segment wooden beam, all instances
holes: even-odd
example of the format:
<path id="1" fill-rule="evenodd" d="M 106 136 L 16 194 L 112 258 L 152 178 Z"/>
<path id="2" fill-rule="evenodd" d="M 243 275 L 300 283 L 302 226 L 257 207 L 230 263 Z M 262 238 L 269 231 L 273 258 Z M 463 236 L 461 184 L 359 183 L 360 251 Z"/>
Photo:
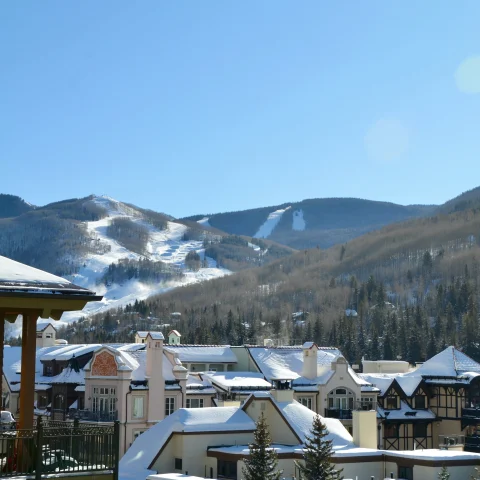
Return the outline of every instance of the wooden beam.
<path id="1" fill-rule="evenodd" d="M 35 313 L 30 312 L 23 314 L 22 339 L 20 393 L 20 406 L 19 429 L 33 429 L 34 410 L 35 374 L 36 352 L 36 325 L 40 311 Z"/>
<path id="2" fill-rule="evenodd" d="M 2 345 L 0 349 L 0 403 L 0 407 L 2 411 L 3 409 L 3 367 L 4 351 L 3 353 L 4 347 L 4 327 L 5 319 L 4 312 L 0 311 L 0 337 L 2 341 Z"/>

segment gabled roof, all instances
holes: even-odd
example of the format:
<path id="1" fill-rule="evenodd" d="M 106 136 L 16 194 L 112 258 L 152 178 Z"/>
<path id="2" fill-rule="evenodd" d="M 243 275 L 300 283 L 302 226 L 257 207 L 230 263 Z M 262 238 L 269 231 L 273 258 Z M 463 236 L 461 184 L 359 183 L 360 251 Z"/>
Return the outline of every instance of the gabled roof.
<path id="1" fill-rule="evenodd" d="M 147 334 L 147 338 L 149 335 L 152 339 L 153 340 L 164 340 L 164 336 L 162 332 L 149 331 Z"/>
<path id="2" fill-rule="evenodd" d="M 416 370 L 406 375 L 440 376 L 447 377 L 454 377 L 463 375 L 470 372 L 473 373 L 480 373 L 480 364 L 465 354 L 461 352 L 451 345 L 444 350 L 428 360 L 424 363 Z"/>
<path id="3" fill-rule="evenodd" d="M 52 326 L 55 330 L 57 330 L 51 321 L 38 321 L 36 327 L 36 332 L 41 332 L 45 330 L 48 326 Z"/>
<path id="4" fill-rule="evenodd" d="M 176 330 L 171 330 L 168 334 L 168 336 L 172 335 L 172 334 L 177 336 L 180 337 L 181 337 L 181 334 Z"/>
<path id="5" fill-rule="evenodd" d="M 145 479 L 150 473 L 154 473 L 150 469 L 158 456 L 174 433 L 189 432 L 236 432 L 240 431 L 253 432 L 255 428 L 255 423 L 244 411 L 236 407 L 209 407 L 194 409 L 179 409 L 146 431 L 138 437 L 122 458 L 119 466 L 121 479 Z"/>

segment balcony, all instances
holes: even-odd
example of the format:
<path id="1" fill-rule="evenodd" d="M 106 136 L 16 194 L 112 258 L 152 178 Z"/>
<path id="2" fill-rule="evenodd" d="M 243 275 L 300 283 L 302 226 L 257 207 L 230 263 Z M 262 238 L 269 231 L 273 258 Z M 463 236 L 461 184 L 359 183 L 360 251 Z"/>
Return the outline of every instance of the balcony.
<path id="1" fill-rule="evenodd" d="M 464 450 L 467 451 L 471 452 L 480 453 L 480 435 L 473 435 L 471 436 L 466 436 L 465 439 L 465 443 Z"/>
<path id="2" fill-rule="evenodd" d="M 352 419 L 352 410 L 334 409 L 325 409 L 325 417 L 328 418 L 334 418 L 342 420 L 348 420 Z"/>
<path id="3" fill-rule="evenodd" d="M 87 478 L 101 474 L 118 475 L 119 445 L 119 425 L 116 421 L 114 425 L 87 425 L 76 422 L 58 422 L 52 421 L 45 424 L 39 419 L 34 429 L 0 431 L 0 478 L 7 477 L 31 476 L 38 479 L 53 473 L 56 477 L 65 474 L 83 474 Z"/>
<path id="4" fill-rule="evenodd" d="M 462 414 L 461 421 L 462 429 L 463 429 L 468 426 L 474 426 L 478 424 L 480 424 L 480 408 L 462 408 Z"/>
<path id="5" fill-rule="evenodd" d="M 72 419 L 77 419 L 81 421 L 90 422 L 101 422 L 105 423 L 117 421 L 118 417 L 118 411 L 111 412 L 101 411 L 79 410 L 75 410 L 68 413 L 67 418 Z"/>

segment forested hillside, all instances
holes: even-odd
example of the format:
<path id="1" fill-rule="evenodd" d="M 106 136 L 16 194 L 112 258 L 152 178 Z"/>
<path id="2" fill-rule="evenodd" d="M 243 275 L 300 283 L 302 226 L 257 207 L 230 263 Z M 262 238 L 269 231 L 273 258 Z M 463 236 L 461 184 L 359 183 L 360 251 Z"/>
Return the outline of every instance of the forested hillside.
<path id="1" fill-rule="evenodd" d="M 137 328 L 170 328 L 171 324 L 181 331 L 184 343 L 256 343 L 270 337 L 278 343 L 298 343 L 312 339 L 321 344 L 340 347 L 350 361 L 357 362 L 362 357 L 422 361 L 448 344 L 455 344 L 480 361 L 480 333 L 477 295 L 480 278 L 480 208 L 448 215 L 443 214 L 392 225 L 326 250 L 316 248 L 285 257 L 261 268 L 252 269 L 224 278 L 181 288 L 110 313 L 108 321 L 115 327 L 104 330 L 105 317 L 95 317 L 85 328 L 76 328 L 72 338 L 106 340 L 130 339 Z M 181 312 L 180 320 L 171 316 L 172 312 Z"/>

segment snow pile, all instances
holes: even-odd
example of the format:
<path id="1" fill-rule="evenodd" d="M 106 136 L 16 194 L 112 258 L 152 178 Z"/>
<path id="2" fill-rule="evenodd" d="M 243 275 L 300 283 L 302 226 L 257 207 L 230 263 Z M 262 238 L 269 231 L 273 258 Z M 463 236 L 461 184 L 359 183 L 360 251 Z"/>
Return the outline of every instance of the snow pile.
<path id="1" fill-rule="evenodd" d="M 271 384 L 265 380 L 262 374 L 253 372 L 219 372 L 217 373 L 213 373 L 205 374 L 205 377 L 209 378 L 211 382 L 226 390 L 238 388 L 271 388 Z"/>
<path id="2" fill-rule="evenodd" d="M 237 358 L 229 346 L 197 346 L 191 345 L 187 346 L 177 345 L 165 345 L 164 350 L 173 354 L 178 354 L 179 360 L 183 363 L 237 363 Z"/>
<path id="3" fill-rule="evenodd" d="M 287 210 L 291 208 L 290 206 L 284 209 L 280 209 L 273 212 L 269 214 L 266 220 L 260 227 L 254 236 L 254 238 L 267 238 L 270 236 L 280 220 L 282 216 Z"/>
<path id="4" fill-rule="evenodd" d="M 292 227 L 293 230 L 298 231 L 304 231 L 306 227 L 306 223 L 304 219 L 303 211 L 304 210 L 300 209 L 293 212 Z"/>

